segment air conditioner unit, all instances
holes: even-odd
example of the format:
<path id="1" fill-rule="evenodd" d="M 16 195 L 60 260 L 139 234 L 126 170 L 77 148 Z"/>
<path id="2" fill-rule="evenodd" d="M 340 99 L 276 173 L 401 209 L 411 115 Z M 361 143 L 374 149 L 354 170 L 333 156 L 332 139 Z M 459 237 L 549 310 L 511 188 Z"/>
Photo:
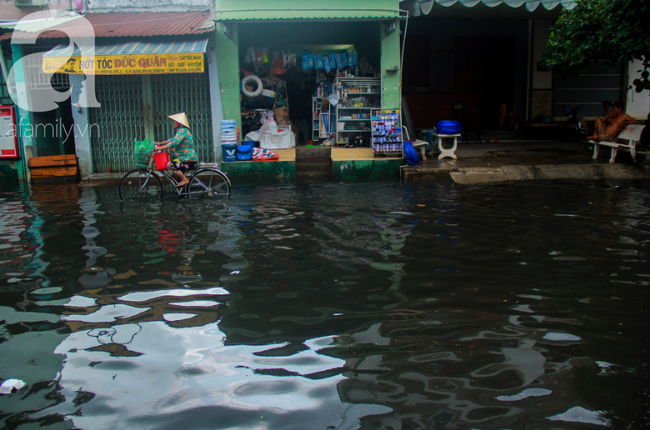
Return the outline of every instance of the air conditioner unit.
<path id="1" fill-rule="evenodd" d="M 48 4 L 48 0 L 14 0 L 14 5 L 18 7 L 24 7 L 41 6 L 45 6 Z"/>

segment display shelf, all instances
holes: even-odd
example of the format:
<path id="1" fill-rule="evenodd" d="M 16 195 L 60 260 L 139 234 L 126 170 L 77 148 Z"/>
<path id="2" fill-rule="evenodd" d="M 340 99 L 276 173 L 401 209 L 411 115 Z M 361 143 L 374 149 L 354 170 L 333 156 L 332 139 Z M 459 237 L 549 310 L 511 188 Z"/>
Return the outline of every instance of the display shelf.
<path id="1" fill-rule="evenodd" d="M 339 99 L 335 109 L 336 125 L 335 141 L 339 144 L 351 144 L 369 147 L 371 143 L 371 110 L 381 108 L 381 83 L 380 78 L 361 78 L 341 77 L 336 80 L 335 86 Z"/>
<path id="2" fill-rule="evenodd" d="M 322 106 L 323 106 L 322 97 L 313 96 L 312 99 L 312 110 L 311 133 L 313 142 L 317 142 L 321 139 L 330 138 L 330 135 L 332 120 L 331 114 L 329 110 L 323 111 Z"/>
<path id="3" fill-rule="evenodd" d="M 372 147 L 374 156 L 403 157 L 403 140 L 400 114 L 398 109 L 378 109 L 373 111 L 371 123 L 372 127 Z"/>
<path id="4" fill-rule="evenodd" d="M 312 97 L 312 119 L 311 123 L 312 131 L 312 141 L 318 141 L 320 137 L 320 114 L 322 107 L 322 97 Z"/>

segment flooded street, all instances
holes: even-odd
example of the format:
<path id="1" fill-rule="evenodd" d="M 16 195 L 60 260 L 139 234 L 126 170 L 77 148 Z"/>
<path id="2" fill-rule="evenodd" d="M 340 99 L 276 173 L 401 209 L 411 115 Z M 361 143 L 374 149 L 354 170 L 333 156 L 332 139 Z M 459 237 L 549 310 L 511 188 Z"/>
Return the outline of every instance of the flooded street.
<path id="1" fill-rule="evenodd" d="M 650 307 L 650 187 L 648 182 L 527 182 L 465 187 L 445 181 L 418 185 L 395 182 L 234 187 L 231 199 L 179 200 L 169 193 L 161 200 L 127 205 L 119 201 L 116 186 L 78 188 L 76 184 L 39 185 L 28 191 L 5 185 L 0 197 L 0 380 L 15 378 L 25 382 L 25 388 L 0 397 L 0 429 L 296 429 L 633 429 L 650 427 Z"/>

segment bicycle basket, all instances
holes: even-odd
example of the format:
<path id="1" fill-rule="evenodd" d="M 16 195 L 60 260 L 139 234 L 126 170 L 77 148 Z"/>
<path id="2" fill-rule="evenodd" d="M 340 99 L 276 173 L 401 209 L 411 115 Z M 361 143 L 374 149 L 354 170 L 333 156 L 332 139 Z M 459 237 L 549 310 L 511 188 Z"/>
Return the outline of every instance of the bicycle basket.
<path id="1" fill-rule="evenodd" d="M 154 145 L 148 140 L 150 139 L 146 139 L 142 141 L 135 141 L 134 152 L 134 158 L 136 166 L 141 167 L 147 167 L 150 159 L 151 153 L 153 149 Z"/>

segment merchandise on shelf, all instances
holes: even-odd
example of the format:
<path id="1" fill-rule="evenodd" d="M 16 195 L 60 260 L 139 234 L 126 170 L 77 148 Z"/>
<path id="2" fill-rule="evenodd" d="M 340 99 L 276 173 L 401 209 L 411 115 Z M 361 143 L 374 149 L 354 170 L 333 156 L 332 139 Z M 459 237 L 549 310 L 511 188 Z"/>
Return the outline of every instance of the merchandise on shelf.
<path id="1" fill-rule="evenodd" d="M 336 119 L 336 143 L 365 147 L 370 146 L 371 138 L 371 110 L 381 108 L 381 82 L 379 78 L 362 78 L 338 77 L 334 86 L 338 99 L 335 115 Z"/>
<path id="2" fill-rule="evenodd" d="M 403 149 L 402 130 L 399 110 L 376 110 L 372 112 L 372 130 L 373 152 L 376 155 L 393 155 L 402 154 Z"/>

